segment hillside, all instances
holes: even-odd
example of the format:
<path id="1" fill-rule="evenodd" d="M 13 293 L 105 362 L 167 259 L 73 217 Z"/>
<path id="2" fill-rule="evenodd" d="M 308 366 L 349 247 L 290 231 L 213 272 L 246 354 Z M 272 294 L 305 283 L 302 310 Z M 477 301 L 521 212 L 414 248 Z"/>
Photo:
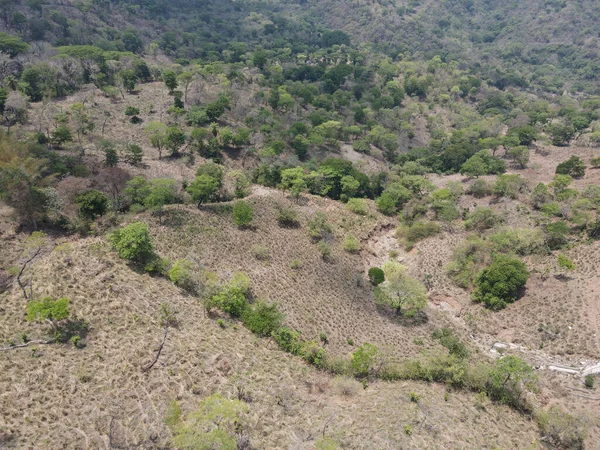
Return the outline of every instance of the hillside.
<path id="1" fill-rule="evenodd" d="M 600 309 L 598 302 L 600 239 L 600 98 L 597 81 L 598 35 L 594 30 L 598 8 L 594 2 L 400 1 L 154 1 L 0 1 L 0 335 L 0 448 L 286 449 L 596 449 L 599 441 Z"/>

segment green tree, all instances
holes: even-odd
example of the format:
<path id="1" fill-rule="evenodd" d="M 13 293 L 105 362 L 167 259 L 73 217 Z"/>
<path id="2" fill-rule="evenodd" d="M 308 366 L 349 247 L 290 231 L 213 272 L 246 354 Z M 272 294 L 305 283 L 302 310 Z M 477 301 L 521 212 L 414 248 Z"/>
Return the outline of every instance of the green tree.
<path id="1" fill-rule="evenodd" d="M 285 190 L 289 190 L 296 199 L 300 197 L 302 193 L 306 191 L 307 187 L 306 178 L 303 167 L 297 167 L 295 168 L 285 169 L 281 171 L 281 187 Z"/>
<path id="2" fill-rule="evenodd" d="M 149 234 L 148 227 L 145 223 L 140 222 L 136 222 L 116 231 L 109 236 L 111 242 L 117 251 L 120 257 L 138 263 L 142 263 L 147 262 L 154 257 L 153 245 Z"/>
<path id="3" fill-rule="evenodd" d="M 128 144 L 125 149 L 125 154 L 124 158 L 125 162 L 134 165 L 138 165 L 142 163 L 144 153 L 142 149 L 139 145 L 135 144 Z"/>
<path id="4" fill-rule="evenodd" d="M 363 377 L 368 375 L 370 370 L 374 367 L 379 351 L 375 345 L 369 343 L 365 343 L 352 353 L 351 360 L 352 369 L 357 376 Z"/>
<path id="5" fill-rule="evenodd" d="M 427 306 L 427 292 L 425 286 L 418 280 L 408 275 L 406 267 L 395 261 L 388 261 L 384 264 L 383 269 L 385 276 L 385 281 L 379 284 L 375 289 L 375 299 L 378 304 L 388 305 L 395 309 L 397 314 L 401 314 L 407 317 L 412 317 Z"/>
<path id="6" fill-rule="evenodd" d="M 61 298 L 57 300 L 50 297 L 46 297 L 39 301 L 30 301 L 27 305 L 27 322 L 46 321 L 50 323 L 55 333 L 59 331 L 59 322 L 67 320 L 70 314 L 70 302 L 68 298 Z"/>
<path id="7" fill-rule="evenodd" d="M 143 204 L 147 207 L 152 208 L 159 217 L 159 221 L 162 225 L 162 218 L 164 211 L 164 206 L 175 202 L 177 195 L 177 183 L 175 180 L 166 178 L 160 178 L 158 179 L 154 179 L 149 182 L 147 194 L 143 200 Z"/>
<path id="8" fill-rule="evenodd" d="M 555 174 L 568 175 L 574 178 L 581 178 L 585 175 L 586 165 L 580 157 L 573 155 L 568 160 L 558 164 Z"/>
<path id="9" fill-rule="evenodd" d="M 165 70 L 162 74 L 162 78 L 167 88 L 169 89 L 169 93 L 172 94 L 176 90 L 178 86 L 178 82 L 177 75 L 174 71 L 170 70 Z"/>
<path id="10" fill-rule="evenodd" d="M 518 164 L 522 169 L 526 168 L 528 161 L 529 163 L 530 155 L 529 149 L 525 146 L 519 146 L 508 149 L 507 156 Z"/>
<path id="11" fill-rule="evenodd" d="M 245 228 L 249 226 L 253 219 L 253 209 L 250 204 L 244 201 L 239 201 L 234 204 L 233 211 L 233 215 L 234 223 L 240 228 Z"/>
<path id="12" fill-rule="evenodd" d="M 187 450 L 238 450 L 238 442 L 237 431 L 241 426 L 242 420 L 249 407 L 239 400 L 228 400 L 220 394 L 213 394 L 205 399 L 196 410 L 192 412 L 183 419 L 177 414 L 171 415 L 171 423 L 174 435 L 173 442 L 178 449 Z"/>
<path id="13" fill-rule="evenodd" d="M 185 144 L 186 136 L 183 130 L 176 125 L 167 128 L 165 136 L 164 143 L 165 147 L 171 151 L 171 155 L 173 156 L 177 155 L 180 148 Z"/>
<path id="14" fill-rule="evenodd" d="M 489 396 L 492 400 L 498 401 L 520 409 L 523 405 L 523 394 L 524 388 L 531 387 L 535 384 L 536 378 L 532 368 L 525 361 L 515 356 L 510 355 L 502 357 L 495 362 L 494 366 L 490 372 L 486 385 L 486 389 Z"/>
<path id="15" fill-rule="evenodd" d="M 488 173 L 488 169 L 484 161 L 480 156 L 476 154 L 470 158 L 461 166 L 460 170 L 460 174 L 468 176 L 472 178 L 477 178 Z"/>
<path id="16" fill-rule="evenodd" d="M 489 308 L 497 310 L 505 308 L 509 304 L 517 300 L 521 291 L 525 285 L 529 277 L 529 273 L 526 266 L 519 258 L 500 254 L 495 254 L 491 265 L 481 271 L 476 280 L 476 289 L 473 294 L 473 300 L 485 303 Z"/>
<path id="17" fill-rule="evenodd" d="M 187 186 L 186 190 L 191 196 L 194 201 L 198 203 L 198 209 L 204 203 L 211 200 L 218 190 L 220 186 L 219 180 L 207 174 L 203 174 L 198 176 Z"/>
<path id="18" fill-rule="evenodd" d="M 159 159 L 163 158 L 162 157 L 162 150 L 165 146 L 167 133 L 168 126 L 160 122 L 150 122 L 147 126 L 145 131 L 150 141 L 152 146 L 158 150 L 159 154 Z"/>
<path id="19" fill-rule="evenodd" d="M 87 219 L 92 220 L 104 214 L 108 208 L 109 204 L 109 200 L 105 193 L 96 190 L 90 190 L 77 196 L 76 202 L 77 202 L 81 216 Z"/>
<path id="20" fill-rule="evenodd" d="M 50 143 L 55 147 L 59 149 L 67 142 L 72 142 L 73 138 L 71 133 L 69 129 L 66 125 L 59 125 L 51 134 L 50 139 Z"/>
<path id="21" fill-rule="evenodd" d="M 0 32 L 0 52 L 7 54 L 12 58 L 13 58 L 19 54 L 25 52 L 29 49 L 29 45 L 21 40 L 19 37 L 10 35 L 4 32 Z"/>

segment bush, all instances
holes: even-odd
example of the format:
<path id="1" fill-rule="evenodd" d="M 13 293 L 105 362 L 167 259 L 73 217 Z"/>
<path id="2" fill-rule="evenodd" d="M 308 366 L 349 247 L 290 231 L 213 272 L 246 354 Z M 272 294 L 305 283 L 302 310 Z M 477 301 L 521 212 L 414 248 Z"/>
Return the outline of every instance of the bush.
<path id="1" fill-rule="evenodd" d="M 318 250 L 321 255 L 322 259 L 327 261 L 331 256 L 331 252 L 332 253 L 330 244 L 324 241 L 319 241 L 317 245 Z"/>
<path id="2" fill-rule="evenodd" d="M 476 179 L 469 187 L 468 192 L 472 195 L 477 198 L 482 198 L 490 194 L 491 192 L 489 185 L 486 180 L 480 179 Z"/>
<path id="3" fill-rule="evenodd" d="M 502 222 L 502 218 L 497 215 L 491 208 L 482 207 L 478 207 L 469 216 L 465 222 L 465 227 L 469 230 L 476 229 L 474 230 L 482 231 L 493 227 Z"/>
<path id="4" fill-rule="evenodd" d="M 473 300 L 484 302 L 489 308 L 497 310 L 505 308 L 507 304 L 512 303 L 518 299 L 520 290 L 524 287 L 529 277 L 529 273 L 526 266 L 519 258 L 498 254 L 494 256 L 492 264 L 481 272 L 476 281 L 476 289 L 473 295 Z"/>
<path id="5" fill-rule="evenodd" d="M 580 178 L 584 176 L 585 172 L 586 166 L 584 162 L 580 157 L 572 155 L 570 159 L 559 164 L 556 169 L 556 174 L 569 175 L 575 178 Z"/>
<path id="6" fill-rule="evenodd" d="M 218 309 L 229 314 L 233 317 L 241 317 L 248 305 L 246 294 L 240 289 L 229 286 L 224 288 L 219 292 L 211 297 L 205 307 L 210 311 L 214 307 L 220 308 Z"/>
<path id="7" fill-rule="evenodd" d="M 153 259 L 154 255 L 153 247 L 147 225 L 141 222 L 136 222 L 117 231 L 110 235 L 109 239 L 117 251 L 120 257 L 138 263 L 143 263 Z"/>
<path id="8" fill-rule="evenodd" d="M 488 242 L 476 237 L 471 237 L 463 244 L 455 249 L 453 255 L 453 261 L 448 265 L 447 270 L 448 275 L 457 285 L 466 289 L 471 287 L 475 282 L 476 277 L 482 267 L 491 262 L 491 246 Z"/>
<path id="9" fill-rule="evenodd" d="M 436 329 L 432 335 L 434 339 L 439 340 L 440 344 L 449 350 L 450 354 L 459 358 L 468 358 L 470 353 L 468 349 L 465 344 L 460 341 L 459 337 L 457 337 L 452 329 L 448 328 L 444 328 L 440 329 Z"/>
<path id="10" fill-rule="evenodd" d="M 384 271 L 380 268 L 376 267 L 373 267 L 369 269 L 368 274 L 369 281 L 370 281 L 372 285 L 376 286 L 384 282 L 385 280 L 385 275 Z"/>
<path id="11" fill-rule="evenodd" d="M 350 253 L 358 253 L 360 250 L 360 241 L 353 235 L 348 235 L 345 239 L 343 245 L 344 250 Z"/>
<path id="12" fill-rule="evenodd" d="M 277 330 L 273 333 L 273 337 L 281 349 L 290 353 L 294 354 L 298 354 L 300 350 L 301 346 L 300 337 L 299 333 L 288 327 L 284 326 Z"/>
<path id="13" fill-rule="evenodd" d="M 239 228 L 244 228 L 249 226 L 253 219 L 253 210 L 250 204 L 244 201 L 239 201 L 234 204 L 233 210 L 233 216 L 234 222 Z"/>
<path id="14" fill-rule="evenodd" d="M 441 228 L 438 224 L 431 222 L 416 222 L 409 226 L 400 226 L 397 230 L 396 236 L 400 239 L 402 239 L 407 250 L 411 249 L 414 245 L 416 243 L 427 238 L 438 234 L 441 232 Z"/>
<path id="15" fill-rule="evenodd" d="M 591 375 L 586 375 L 584 381 L 585 387 L 589 389 L 593 389 L 594 387 L 594 377 Z"/>
<path id="16" fill-rule="evenodd" d="M 576 416 L 563 411 L 557 407 L 553 407 L 548 412 L 539 412 L 537 418 L 544 437 L 552 443 L 558 448 L 580 450 L 584 450 L 584 441 L 587 434 L 587 425 L 585 420 L 580 416 Z"/>
<path id="17" fill-rule="evenodd" d="M 92 220 L 104 214 L 108 208 L 109 200 L 105 193 L 95 190 L 91 190 L 77 196 L 76 201 L 79 207 L 79 211 L 82 217 Z"/>
<path id="18" fill-rule="evenodd" d="M 290 228 L 296 228 L 299 226 L 298 213 L 293 208 L 280 205 L 277 208 L 277 220 L 280 226 Z"/>
<path id="19" fill-rule="evenodd" d="M 177 286 L 187 290 L 193 290 L 194 284 L 191 272 L 193 268 L 193 262 L 187 259 L 181 259 L 174 262 L 171 268 L 168 273 L 169 279 Z"/>
<path id="20" fill-rule="evenodd" d="M 242 315 L 242 319 L 246 327 L 251 331 L 261 336 L 269 336 L 274 332 L 279 329 L 284 317 L 276 305 L 269 305 L 259 300 L 253 308 L 246 308 Z"/>
<path id="21" fill-rule="evenodd" d="M 267 247 L 260 245 L 254 245 L 251 250 L 254 257 L 259 260 L 264 261 L 268 260 L 270 257 L 269 249 Z"/>
<path id="22" fill-rule="evenodd" d="M 357 376 L 363 377 L 368 375 L 370 370 L 373 368 L 375 362 L 378 355 L 378 349 L 374 344 L 366 343 L 361 346 L 353 353 L 351 358 L 352 364 L 352 368 Z"/>
<path id="23" fill-rule="evenodd" d="M 514 253 L 521 256 L 525 256 L 538 253 L 543 253 L 547 251 L 544 233 L 542 230 L 535 228 L 504 228 L 491 236 L 490 240 L 493 244 L 496 251 L 504 253 Z"/>
<path id="24" fill-rule="evenodd" d="M 356 198 L 350 198 L 346 204 L 347 208 L 351 211 L 357 214 L 362 215 L 366 215 L 367 211 L 366 202 L 364 199 Z"/>
<path id="25" fill-rule="evenodd" d="M 320 240 L 324 239 L 327 235 L 331 234 L 332 230 L 331 225 L 327 221 L 327 216 L 321 212 L 317 212 L 308 222 L 307 227 L 308 233 L 310 237 L 314 240 Z"/>

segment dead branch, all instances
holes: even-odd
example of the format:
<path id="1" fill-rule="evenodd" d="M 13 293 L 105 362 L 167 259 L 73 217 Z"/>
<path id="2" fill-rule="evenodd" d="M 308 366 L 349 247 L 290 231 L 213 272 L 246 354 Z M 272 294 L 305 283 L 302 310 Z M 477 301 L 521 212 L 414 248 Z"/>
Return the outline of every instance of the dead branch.
<path id="1" fill-rule="evenodd" d="M 30 341 L 26 343 L 10 346 L 8 347 L 0 348 L 0 351 L 6 351 L 15 349 L 19 348 L 23 348 L 28 346 L 32 344 L 52 344 L 56 342 L 53 340 L 45 341 L 39 340 L 35 340 L 37 341 Z"/>
<path id="2" fill-rule="evenodd" d="M 27 260 L 24 263 L 18 275 L 17 276 L 17 281 L 21 289 L 26 300 L 29 300 L 30 298 L 27 293 L 26 288 L 26 284 L 23 284 L 21 280 L 21 276 L 22 276 L 28 264 L 32 262 L 40 253 L 42 249 L 42 247 L 38 247 L 34 254 Z"/>
<path id="3" fill-rule="evenodd" d="M 147 372 L 152 369 L 153 366 L 155 365 L 159 358 L 166 341 L 167 336 L 168 332 L 168 327 L 167 325 L 164 329 L 162 342 L 159 347 L 155 357 L 152 363 L 141 371 L 146 372 Z"/>

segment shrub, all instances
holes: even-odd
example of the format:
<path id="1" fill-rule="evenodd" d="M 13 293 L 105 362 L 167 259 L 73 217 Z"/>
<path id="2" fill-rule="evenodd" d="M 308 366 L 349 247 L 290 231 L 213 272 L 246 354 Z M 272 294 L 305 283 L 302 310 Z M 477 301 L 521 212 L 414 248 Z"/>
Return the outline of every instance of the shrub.
<path id="1" fill-rule="evenodd" d="M 360 377 L 367 376 L 374 365 L 378 354 L 378 348 L 374 345 L 369 343 L 365 343 L 356 350 L 352 355 L 351 360 L 352 364 L 352 368 L 355 374 Z"/>
<path id="2" fill-rule="evenodd" d="M 308 233 L 310 237 L 314 240 L 320 240 L 325 238 L 329 234 L 331 234 L 332 230 L 331 225 L 327 221 L 327 216 L 321 212 L 317 212 L 308 222 L 307 227 Z"/>
<path id="3" fill-rule="evenodd" d="M 544 232 L 537 228 L 504 228 L 491 236 L 490 240 L 493 244 L 496 251 L 504 253 L 514 253 L 521 256 L 525 256 L 537 253 L 542 253 L 547 251 L 545 240 Z"/>
<path id="4" fill-rule="evenodd" d="M 141 222 L 136 222 L 116 231 L 110 235 L 109 239 L 117 251 L 120 257 L 138 263 L 143 263 L 153 259 L 154 255 L 153 247 L 147 225 Z"/>
<path id="5" fill-rule="evenodd" d="M 343 377 L 337 377 L 333 383 L 334 390 L 339 394 L 344 396 L 349 397 L 356 395 L 359 391 L 361 386 L 357 380 L 351 378 Z"/>
<path id="6" fill-rule="evenodd" d="M 585 387 L 589 389 L 593 389 L 594 387 L 594 377 L 591 375 L 586 375 L 584 381 Z"/>
<path id="7" fill-rule="evenodd" d="M 388 305 L 395 309 L 397 314 L 401 314 L 407 317 L 412 317 L 427 306 L 427 292 L 425 286 L 418 280 L 408 275 L 406 267 L 394 261 L 389 261 L 384 264 L 383 269 L 385 276 L 385 281 L 375 288 L 375 299 L 377 304 Z"/>
<path id="8" fill-rule="evenodd" d="M 360 250 L 360 242 L 354 235 L 348 234 L 350 235 L 347 235 L 344 241 L 343 246 L 344 250 L 350 253 L 358 253 Z"/>
<path id="9" fill-rule="evenodd" d="M 239 201 L 234 204 L 233 210 L 233 216 L 234 222 L 239 228 L 244 228 L 249 226 L 253 219 L 253 210 L 250 204 L 244 201 Z"/>
<path id="10" fill-rule="evenodd" d="M 228 400 L 218 393 L 210 396 L 203 400 L 197 410 L 193 411 L 185 418 L 181 419 L 181 409 L 176 405 L 176 412 L 169 414 L 168 422 L 174 433 L 173 442 L 176 448 L 187 449 L 238 449 L 238 434 L 242 427 L 242 418 L 248 410 L 248 406 L 240 400 Z"/>
<path id="11" fill-rule="evenodd" d="M 367 211 L 366 202 L 364 199 L 356 198 L 350 198 L 346 204 L 347 208 L 351 211 L 357 214 L 362 215 L 366 215 Z"/>
<path id="12" fill-rule="evenodd" d="M 465 344 L 461 342 L 458 336 L 456 336 L 453 330 L 449 328 L 435 329 L 432 335 L 434 339 L 439 340 L 440 344 L 449 350 L 450 354 L 459 358 L 468 358 L 470 353 L 468 349 Z"/>
<path id="13" fill-rule="evenodd" d="M 297 211 L 290 207 L 280 205 L 277 208 L 277 221 L 280 226 L 290 228 L 297 228 L 299 225 L 298 215 Z"/>
<path id="14" fill-rule="evenodd" d="M 475 282 L 476 277 L 482 267 L 491 262 L 491 245 L 486 241 L 477 237 L 471 237 L 455 249 L 453 255 L 453 261 L 448 265 L 447 270 L 448 276 L 459 286 L 466 288 L 470 288 Z"/>
<path id="15" fill-rule="evenodd" d="M 327 260 L 331 257 L 331 253 L 332 253 L 330 244 L 324 241 L 319 241 L 317 245 L 317 247 L 321 256 L 323 260 Z"/>
<path id="16" fill-rule="evenodd" d="M 261 245 L 254 245 L 251 250 L 254 257 L 259 260 L 264 261 L 268 260 L 270 257 L 269 248 Z"/>
<path id="17" fill-rule="evenodd" d="M 584 441 L 587 434 L 587 423 L 583 417 L 570 414 L 562 410 L 558 407 L 552 407 L 549 411 L 538 413 L 537 417 L 543 436 L 558 448 L 580 450 L 584 450 Z"/>
<path id="18" fill-rule="evenodd" d="M 376 267 L 373 267 L 369 269 L 368 274 L 369 281 L 370 281 L 372 285 L 376 286 L 384 282 L 385 280 L 385 275 L 384 271 L 380 268 Z"/>
<path id="19" fill-rule="evenodd" d="M 584 176 L 585 172 L 586 166 L 584 162 L 580 157 L 573 155 L 568 160 L 558 164 L 555 174 L 569 175 L 575 178 L 580 178 Z"/>
<path id="20" fill-rule="evenodd" d="M 91 190 L 77 196 L 76 201 L 79 207 L 79 211 L 82 217 L 92 220 L 104 214 L 108 208 L 109 200 L 105 193 L 95 190 Z"/>
<path id="21" fill-rule="evenodd" d="M 518 299 L 520 290 L 524 287 L 529 277 L 529 274 L 526 266 L 519 258 L 498 254 L 494 256 L 492 264 L 481 272 L 476 281 L 476 289 L 473 295 L 473 300 L 484 302 L 489 308 L 498 310 L 506 307 L 508 303 L 512 303 Z"/>
<path id="22" fill-rule="evenodd" d="M 396 234 L 399 239 L 402 239 L 407 250 L 412 248 L 414 244 L 429 237 L 439 234 L 441 232 L 441 228 L 438 224 L 431 222 L 416 222 L 409 226 L 400 226 L 397 230 Z"/>
<path id="23" fill-rule="evenodd" d="M 307 341 L 301 345 L 299 352 L 300 356 L 308 363 L 314 365 L 319 368 L 324 368 L 326 364 L 326 352 L 324 348 L 320 346 L 317 342 L 311 341 Z"/>
<path id="24" fill-rule="evenodd" d="M 559 254 L 557 258 L 557 262 L 559 267 L 568 271 L 575 270 L 576 266 L 575 265 L 567 256 L 563 254 Z"/>
<path id="25" fill-rule="evenodd" d="M 216 294 L 211 297 L 207 303 L 206 307 L 209 312 L 212 307 L 216 307 L 234 317 L 241 317 L 248 305 L 247 299 L 245 293 L 240 289 L 229 286 L 222 289 Z"/>
<path id="26" fill-rule="evenodd" d="M 468 192 L 472 195 L 477 198 L 482 198 L 490 194 L 491 192 L 489 185 L 486 180 L 480 179 L 476 179 L 469 187 Z"/>
<path id="27" fill-rule="evenodd" d="M 194 286 L 192 275 L 193 264 L 191 260 L 185 259 L 181 259 L 174 262 L 171 268 L 168 273 L 169 279 L 177 286 L 187 290 L 193 290 Z"/>
<path id="28" fill-rule="evenodd" d="M 274 332 L 279 329 L 284 317 L 276 305 L 269 305 L 259 300 L 252 308 L 246 308 L 242 315 L 242 319 L 246 327 L 251 331 L 261 336 L 269 336 Z"/>
<path id="29" fill-rule="evenodd" d="M 497 215 L 491 208 L 481 207 L 477 207 L 469 216 L 465 222 L 465 227 L 469 230 L 476 229 L 474 230 L 482 231 L 493 227 L 502 222 L 502 218 Z"/>
<path id="30" fill-rule="evenodd" d="M 301 347 L 300 336 L 298 332 L 288 327 L 284 326 L 277 330 L 273 333 L 273 337 L 281 349 L 290 353 L 294 354 L 298 354 Z"/>
<path id="31" fill-rule="evenodd" d="M 499 197 L 507 197 L 512 199 L 516 199 L 520 193 L 524 192 L 527 188 L 527 184 L 525 180 L 520 177 L 520 175 L 504 174 L 498 177 L 493 187 L 493 193 Z"/>

